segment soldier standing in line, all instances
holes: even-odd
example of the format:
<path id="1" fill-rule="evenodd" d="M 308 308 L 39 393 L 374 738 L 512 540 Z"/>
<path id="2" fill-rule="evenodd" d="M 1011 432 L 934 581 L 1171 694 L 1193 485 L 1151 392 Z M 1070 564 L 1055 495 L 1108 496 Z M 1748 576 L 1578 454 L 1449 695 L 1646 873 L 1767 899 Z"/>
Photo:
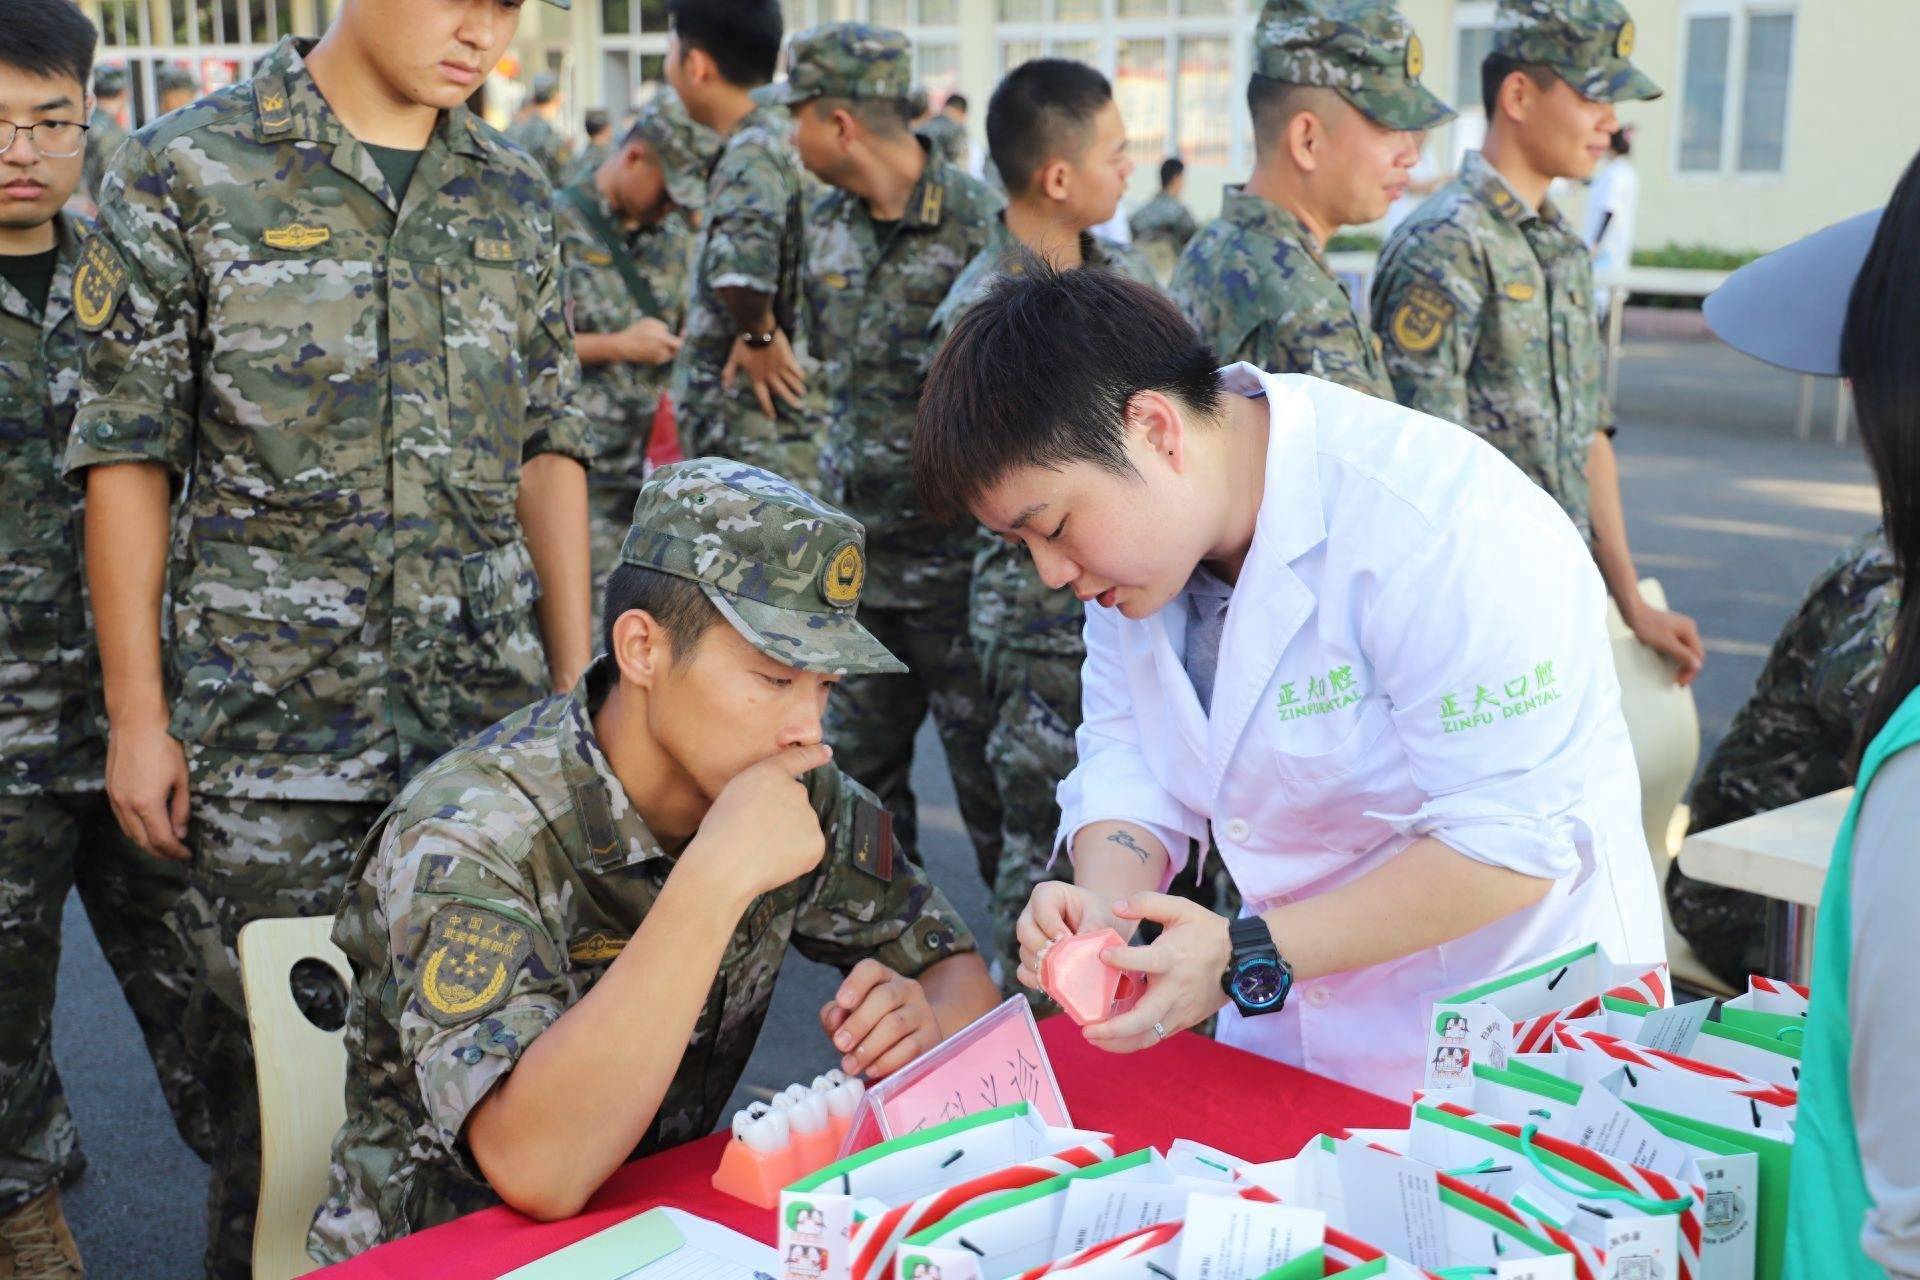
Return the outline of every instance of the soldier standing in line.
<path id="1" fill-rule="evenodd" d="M 1022 550 L 993 537 L 976 544 L 968 619 L 993 711 L 987 754 L 1002 807 L 1003 849 L 993 880 L 991 963 L 1004 990 L 1017 991 L 1018 946 L 1013 927 L 1035 884 L 1067 869 L 1047 871 L 1060 818 L 1054 790 L 1078 759 L 1073 736 L 1081 720 L 1082 604 L 1072 593 L 1049 588 Z M 988 243 L 960 275 L 933 318 L 942 343 L 1000 273 L 1018 269 L 1022 252 L 1036 254 L 1064 267 L 1096 266 L 1153 285 L 1152 271 L 1136 250 L 1093 235 L 1090 230 L 1113 217 L 1133 167 L 1126 150 L 1125 125 L 1104 75 L 1080 62 L 1040 58 L 1017 67 L 998 85 L 988 107 L 987 136 L 992 159 L 1012 195 L 1004 212 L 990 224 Z"/>
<path id="2" fill-rule="evenodd" d="M 577 182 L 591 177 L 611 152 L 613 140 L 613 123 L 607 112 L 596 108 L 585 111 L 582 121 L 584 142 L 573 165 L 569 182 Z"/>
<path id="3" fill-rule="evenodd" d="M 1158 193 L 1128 218 L 1131 243 L 1149 260 L 1161 282 L 1169 278 L 1180 254 L 1199 229 L 1198 224 L 1183 200 L 1186 166 L 1179 157 L 1169 157 L 1160 164 Z"/>
<path id="4" fill-rule="evenodd" d="M 916 733 L 930 711 L 940 732 L 960 807 L 983 879 L 990 887 L 1000 858 L 1002 816 L 985 752 L 991 718 L 965 617 L 975 538 L 972 529 L 930 521 L 922 512 L 909 473 L 911 436 L 923 379 L 934 349 L 931 318 L 960 273 L 985 245 L 999 202 L 984 186 L 946 162 L 908 126 L 911 50 L 903 33 L 844 22 L 796 35 L 788 52 L 788 77 L 773 92 L 793 112 L 795 149 L 809 170 L 828 185 L 809 216 L 806 288 L 810 327 L 823 355 L 821 383 L 831 412 L 821 468 L 825 497 L 864 524 L 871 540 L 862 623 L 911 667 L 910 673 L 859 676 L 844 682 L 829 709 L 826 732 L 841 768 L 879 796 L 894 818 L 896 835 L 908 857 L 918 857 L 917 812 L 910 779 Z"/>
<path id="5" fill-rule="evenodd" d="M 105 794 L 106 729 L 81 567 L 84 512 L 77 493 L 59 482 L 60 462 L 80 390 L 80 339 L 72 283 L 87 225 L 61 210 L 81 179 L 90 133 L 82 118 L 97 32 L 69 0 L 14 0 L 0 36 L 0 472 L 9 499 L 0 515 L 0 1277 L 80 1277 L 82 1263 L 62 1213 L 59 1185 L 78 1176 L 86 1164 L 54 1061 L 52 1031 L 65 902 L 74 888 L 140 1027 L 182 1138 L 204 1158 L 212 1158 L 206 1097 L 195 1080 L 180 1030 L 194 968 L 167 918 L 187 879 L 184 866 L 148 857 L 120 833 Z"/>
<path id="6" fill-rule="evenodd" d="M 963 94 L 952 92 L 947 95 L 939 111 L 914 130 L 932 145 L 936 156 L 964 172 L 968 169 L 969 143 L 966 127 L 968 100 Z"/>
<path id="7" fill-rule="evenodd" d="M 577 401 L 592 434 L 595 465 L 590 477 L 593 559 L 596 585 L 614 565 L 643 480 L 649 435 L 684 322 L 692 228 L 689 219 L 704 203 L 707 173 L 719 139 L 679 111 L 671 93 L 662 93 L 644 106 L 626 136 L 593 172 L 558 194 L 556 214 L 570 318 L 583 373 Z"/>
<path id="8" fill-rule="evenodd" d="M 106 166 L 129 135 L 119 120 L 127 102 L 127 77 L 124 69 L 116 66 L 100 67 L 93 76 L 95 105 L 89 116 L 84 167 L 87 194 L 97 207 L 101 180 Z"/>
<path id="9" fill-rule="evenodd" d="M 714 455 L 750 462 L 817 492 L 824 419 L 816 392 L 808 392 L 810 361 L 799 328 L 808 181 L 789 143 L 790 122 L 784 110 L 756 99 L 753 92 L 768 85 L 778 61 L 783 29 L 778 0 L 671 0 L 666 78 L 692 117 L 724 137 L 723 149 L 711 173 L 690 294 L 686 333 L 672 373 L 671 393 L 683 447 L 689 456 Z"/>
<path id="10" fill-rule="evenodd" d="M 567 181 L 572 166 L 573 145 L 556 123 L 563 106 L 558 78 L 550 73 L 540 73 L 532 79 L 529 98 L 516 119 L 506 131 L 506 137 L 527 152 L 540 166 L 556 189 Z"/>
<path id="11" fill-rule="evenodd" d="M 1272 373 L 1309 373 L 1391 401 L 1394 397 L 1377 338 L 1355 313 L 1351 299 L 1324 257 L 1327 242 L 1340 227 L 1375 221 L 1405 188 L 1425 131 L 1455 114 L 1419 81 L 1424 59 L 1418 36 L 1397 10 L 1365 0 L 1269 0 L 1256 29 L 1253 72 L 1247 91 L 1255 141 L 1256 165 L 1245 186 L 1227 189 L 1220 215 L 1187 246 L 1168 291 L 1222 363 L 1245 361 Z"/>
<path id="12" fill-rule="evenodd" d="M 1635 41 L 1634 22 L 1618 0 L 1500 0 L 1493 48 L 1482 64 L 1482 97 L 1489 124 L 1484 151 L 1467 153 L 1460 173 L 1402 223 L 1383 249 L 1372 290 L 1372 321 L 1384 344 L 1388 371 L 1401 403 L 1471 429 L 1499 449 L 1556 499 L 1591 545 L 1610 594 L 1635 637 L 1675 665 L 1679 684 L 1691 683 L 1705 658 L 1695 621 L 1642 601 L 1628 541 L 1602 373 L 1604 347 L 1594 309 L 1591 252 L 1546 195 L 1553 178 L 1585 179 L 1609 151 L 1609 138 L 1619 128 L 1614 103 L 1658 97 L 1661 89 L 1629 60 Z"/>
<path id="13" fill-rule="evenodd" d="M 65 467 L 88 491 L 87 558 L 109 716 L 107 791 L 124 831 L 154 855 L 192 861 L 178 924 L 202 965 L 186 1030 L 205 1087 L 222 1101 L 209 1203 L 207 1271 L 216 1277 L 248 1275 L 260 1156 L 253 1064 L 234 948 L 248 921 L 333 911 L 354 847 L 401 784 L 449 747 L 548 689 L 570 687 L 591 656 L 585 429 L 571 399 L 579 374 L 561 303 L 552 189 L 536 165 L 463 105 L 511 41 L 521 10 L 512 0 L 344 0 L 324 38 L 282 40 L 250 78 L 140 130 L 105 176 L 102 225 L 85 243 L 74 277 L 75 319 L 92 338 Z M 171 582 L 173 628 L 170 671 L 160 648 L 162 584 Z"/>
<path id="14" fill-rule="evenodd" d="M 156 116 L 168 114 L 192 104 L 200 95 L 200 88 L 194 76 L 187 68 L 174 64 L 167 64 L 160 67 L 155 74 L 155 85 L 157 96 Z"/>

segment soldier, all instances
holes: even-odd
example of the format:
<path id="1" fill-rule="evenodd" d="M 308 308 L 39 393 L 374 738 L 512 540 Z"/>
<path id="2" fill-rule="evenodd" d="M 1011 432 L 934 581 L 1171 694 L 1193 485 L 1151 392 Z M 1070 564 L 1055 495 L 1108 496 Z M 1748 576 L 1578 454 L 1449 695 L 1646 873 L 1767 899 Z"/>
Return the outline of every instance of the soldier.
<path id="1" fill-rule="evenodd" d="M 1268 0 L 1255 34 L 1254 70 L 1246 90 L 1255 137 L 1256 167 L 1244 187 L 1227 189 L 1220 215 L 1185 249 L 1169 291 L 1220 361 L 1246 361 L 1274 373 L 1309 373 L 1391 401 L 1395 397 L 1376 338 L 1355 313 L 1350 297 L 1323 257 L 1328 239 L 1342 226 L 1373 222 L 1405 189 L 1425 131 L 1455 114 L 1418 80 L 1424 59 L 1419 38 L 1397 10 L 1366 0 Z"/>
<path id="2" fill-rule="evenodd" d="M 837 693 L 826 729 L 842 769 L 878 795 L 895 819 L 898 841 L 910 858 L 919 851 L 911 770 L 916 732 L 930 709 L 941 735 L 960 806 L 983 878 L 990 886 L 999 860 L 1001 819 L 984 749 L 991 721 L 964 618 L 975 539 L 971 530 L 929 521 L 920 508 L 908 470 L 910 441 L 921 385 L 933 348 L 931 317 L 959 274 L 985 244 L 998 202 L 983 186 L 944 161 L 909 127 L 910 45 L 896 30 L 841 22 L 802 33 L 789 46 L 787 78 L 769 95 L 792 110 L 794 147 L 808 170 L 828 185 L 810 214 L 806 290 L 810 328 L 824 356 L 821 381 L 830 414 L 821 471 L 825 496 L 864 524 L 875 543 L 865 590 L 867 628 L 910 664 L 912 674 L 856 676 Z"/>
<path id="3" fill-rule="evenodd" d="M 333 938 L 354 962 L 346 1121 L 335 1140 L 330 1192 L 308 1239 L 313 1256 L 327 1262 L 501 1200 L 541 1220 L 571 1216 L 624 1160 L 711 1132 L 751 1053 L 788 946 L 847 975 L 819 1018 L 848 1071 L 883 1077 L 991 1008 L 997 999 L 964 923 L 919 867 L 894 856 L 889 820 L 873 796 L 830 763 L 820 718 L 836 675 L 901 671 L 900 663 L 855 620 L 865 562 L 860 524 L 765 471 L 711 457 L 663 467 L 645 485 L 605 599 L 605 651 L 573 689 L 524 709 L 437 761 L 382 815 L 353 870 Z"/>
<path id="4" fill-rule="evenodd" d="M 1074 733 L 1080 722 L 1083 605 L 1071 593 L 1048 588 L 1021 550 L 989 536 L 976 544 L 968 622 L 980 659 L 993 717 L 987 752 L 1002 810 L 1003 848 L 993 879 L 991 952 L 996 981 L 1014 992 L 1019 951 L 1012 929 L 1035 884 L 1045 877 L 1060 816 L 1054 790 L 1075 764 Z M 1013 194 L 1003 214 L 991 223 L 988 243 L 959 276 L 932 321 L 942 343 L 1000 272 L 1018 269 L 1023 249 L 1065 268 L 1088 265 L 1112 270 L 1152 285 L 1152 271 L 1134 249 L 1092 235 L 1089 230 L 1112 217 L 1131 173 L 1124 123 L 1105 77 L 1084 63 L 1039 58 L 1014 69 L 994 91 L 986 119 L 990 156 Z"/>
<path id="5" fill-rule="evenodd" d="M 9 7 L 0 55 L 0 467 L 9 499 L 0 521 L 0 905 L 0 1277 L 79 1277 L 82 1265 L 62 1213 L 58 1186 L 86 1166 L 53 1059 L 52 1029 L 64 902 L 74 887 L 139 1024 L 182 1137 L 204 1157 L 211 1157 L 205 1094 L 195 1085 L 180 1030 L 193 968 L 167 916 L 186 882 L 185 867 L 149 857 L 120 834 L 104 792 L 105 724 L 81 570 L 83 511 L 76 493 L 59 483 L 59 460 L 78 397 L 81 352 L 71 283 L 86 225 L 60 209 L 81 181 L 88 131 L 82 121 L 96 32 L 68 0 L 20 0 Z"/>
<path id="6" fill-rule="evenodd" d="M 939 111 L 914 130 L 932 145 L 935 156 L 963 171 L 968 169 L 969 143 L 966 127 L 968 100 L 962 93 L 954 92 L 947 95 Z"/>
<path id="7" fill-rule="evenodd" d="M 1467 152 L 1458 175 L 1403 222 L 1384 247 L 1372 290 L 1372 320 L 1383 341 L 1388 371 L 1401 402 L 1481 434 L 1553 496 L 1590 542 L 1609 592 L 1636 638 L 1676 665 L 1678 683 L 1691 683 L 1704 661 L 1704 649 L 1692 618 L 1646 605 L 1639 595 L 1621 503 L 1609 408 L 1601 384 L 1603 347 L 1595 315 L 1590 251 L 1546 195 L 1553 178 L 1583 179 L 1593 171 L 1618 127 L 1614 103 L 1655 98 L 1661 89 L 1629 61 L 1635 38 L 1633 21 L 1618 0 L 1500 0 L 1493 48 L 1482 64 L 1482 97 L 1489 125 L 1484 152 Z"/>
<path id="8" fill-rule="evenodd" d="M 555 122 L 562 109 L 559 81 L 553 74 L 542 73 L 533 77 L 528 100 L 506 132 L 506 137 L 524 150 L 537 162 L 557 189 L 565 184 L 572 167 L 573 144 Z"/>
<path id="9" fill-rule="evenodd" d="M 1163 161 L 1159 170 L 1159 192 L 1128 219 L 1131 242 L 1149 260 L 1161 282 L 1168 278 L 1179 255 L 1198 230 L 1198 224 L 1181 198 L 1184 190 L 1186 164 L 1177 155 Z"/>
<path id="10" fill-rule="evenodd" d="M 85 244 L 74 280 L 76 321 L 92 337 L 66 467 L 88 490 L 88 563 L 110 721 L 108 792 L 124 831 L 152 853 L 193 862 L 179 922 L 202 964 L 187 1030 L 204 1084 L 224 1104 L 210 1192 L 208 1271 L 215 1276 L 247 1275 L 260 1156 L 253 1070 L 234 948 L 249 920 L 332 911 L 357 842 L 408 777 L 464 737 L 551 688 L 570 687 L 591 654 L 585 424 L 570 402 L 579 375 L 561 304 L 551 189 L 536 165 L 463 106 L 511 40 L 521 10 L 513 0 L 344 0 L 323 40 L 282 40 L 248 79 L 136 133 L 107 171 L 102 226 Z M 163 678 L 159 607 L 163 580 L 173 590 L 171 680 Z M 170 496 L 183 494 L 169 563 Z"/>
<path id="11" fill-rule="evenodd" d="M 583 372 L 577 402 L 594 434 L 595 467 L 590 477 L 595 582 L 600 583 L 616 562 L 645 471 L 645 455 L 653 420 L 683 324 L 692 229 L 688 219 L 704 202 L 707 172 L 719 139 L 684 115 L 671 93 L 662 93 L 645 106 L 619 146 L 595 172 L 561 192 L 555 207 L 571 320 Z"/>
<path id="12" fill-rule="evenodd" d="M 124 68 L 112 66 L 98 68 L 93 77 L 95 105 L 89 117 L 84 169 L 87 194 L 97 207 L 101 180 L 107 163 L 128 136 L 119 119 L 127 104 L 127 80 Z"/>
<path id="13" fill-rule="evenodd" d="M 666 78 L 693 118 L 724 136 L 724 148 L 711 173 L 688 308 L 686 338 L 673 370 L 671 392 L 683 446 L 689 455 L 723 455 L 763 467 L 817 491 L 824 420 L 818 399 L 809 399 L 807 359 L 796 326 L 800 302 L 806 194 L 803 171 L 788 142 L 789 122 L 783 109 L 757 101 L 750 93 L 770 81 L 779 56 L 783 24 L 778 0 L 671 0 Z"/>
<path id="14" fill-rule="evenodd" d="M 161 65 L 155 74 L 155 84 L 157 95 L 157 115 L 165 115 L 192 104 L 200 95 L 199 86 L 192 73 L 187 68 L 174 64 Z"/>
<path id="15" fill-rule="evenodd" d="M 606 111 L 598 109 L 590 109 L 583 115 L 582 128 L 585 141 L 574 163 L 569 180 L 572 184 L 592 177 L 610 153 L 613 139 L 613 124 Z"/>
<path id="16" fill-rule="evenodd" d="M 1898 571 L 1882 530 L 1877 528 L 1856 541 L 1816 581 L 1774 643 L 1754 689 L 1703 768 L 1690 796 L 1690 831 L 1702 831 L 1851 785 L 1855 740 L 1887 662 L 1900 603 Z M 1730 986 L 1743 990 L 1748 974 L 1765 971 L 1766 898 L 1687 878 L 1676 861 L 1668 871 L 1666 897 L 1673 923 L 1705 965 Z"/>

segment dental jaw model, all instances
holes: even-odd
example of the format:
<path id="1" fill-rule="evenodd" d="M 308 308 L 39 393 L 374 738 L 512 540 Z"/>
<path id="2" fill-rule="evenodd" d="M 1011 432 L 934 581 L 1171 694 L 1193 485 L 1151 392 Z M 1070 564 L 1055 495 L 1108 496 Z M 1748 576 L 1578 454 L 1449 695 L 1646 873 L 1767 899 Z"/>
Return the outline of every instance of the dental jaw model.
<path id="1" fill-rule="evenodd" d="M 756 1102 L 733 1116 L 731 1138 L 711 1183 L 716 1189 L 761 1208 L 775 1208 L 782 1188 L 833 1161 L 865 1091 L 864 1082 L 835 1070 L 815 1078 L 810 1087 L 795 1083 L 768 1102 Z"/>
<path id="2" fill-rule="evenodd" d="M 1041 981 L 1045 991 L 1080 1026 L 1105 1020 L 1131 1009 L 1145 991 L 1145 982 L 1136 975 L 1107 965 L 1101 958 L 1103 951 L 1127 945 L 1117 932 L 1109 928 L 1093 933 L 1060 938 L 1049 945 L 1041 958 Z"/>

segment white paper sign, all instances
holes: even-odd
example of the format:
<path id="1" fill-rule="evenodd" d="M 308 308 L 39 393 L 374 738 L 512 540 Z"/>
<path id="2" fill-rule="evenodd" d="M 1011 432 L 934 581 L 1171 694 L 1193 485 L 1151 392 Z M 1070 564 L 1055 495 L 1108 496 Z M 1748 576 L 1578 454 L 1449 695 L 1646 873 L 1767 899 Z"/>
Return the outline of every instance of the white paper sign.
<path id="1" fill-rule="evenodd" d="M 1113 1179 L 1092 1179 L 1073 1182 L 1066 1189 L 1064 1210 L 1054 1243 L 1054 1257 L 1065 1257 L 1100 1242 L 1110 1240 L 1164 1222 L 1177 1221 L 1186 1216 L 1191 1191 L 1170 1183 L 1118 1182 Z"/>
<path id="2" fill-rule="evenodd" d="M 1430 1271 L 1449 1265 L 1447 1230 L 1438 1191 L 1438 1169 L 1354 1142 L 1342 1142 L 1337 1146 L 1336 1155 L 1345 1213 L 1344 1225 L 1355 1236 Z"/>
<path id="3" fill-rule="evenodd" d="M 1694 1173 L 1694 1156 L 1686 1144 L 1668 1139 L 1610 1091 L 1596 1084 L 1584 1087 L 1577 1107 L 1542 1128 L 1545 1132 L 1610 1157 L 1674 1178 L 1691 1181 Z"/>
<path id="4" fill-rule="evenodd" d="M 1637 1044 L 1683 1056 L 1689 1056 L 1713 1006 L 1713 1000 L 1703 999 L 1670 1008 L 1651 1010 L 1638 1020 L 1639 1026 L 1631 1034 Z"/>
<path id="5" fill-rule="evenodd" d="M 1317 1210 L 1210 1195 L 1193 1195 L 1189 1202 L 1185 1225 L 1180 1234 L 1176 1275 L 1182 1280 L 1253 1280 L 1324 1244 L 1327 1217 Z"/>

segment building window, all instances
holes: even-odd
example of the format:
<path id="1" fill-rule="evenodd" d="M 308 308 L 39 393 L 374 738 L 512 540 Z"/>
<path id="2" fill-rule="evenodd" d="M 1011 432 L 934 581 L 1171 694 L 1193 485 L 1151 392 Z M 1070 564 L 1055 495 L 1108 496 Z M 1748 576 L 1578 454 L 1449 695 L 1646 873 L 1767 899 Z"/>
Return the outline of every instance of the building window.
<path id="1" fill-rule="evenodd" d="M 1784 170 L 1795 14 L 1777 9 L 1731 9 L 1718 6 L 1690 13 L 1685 19 L 1682 98 L 1674 167 L 1681 173 L 1718 175 L 1723 173 L 1778 174 Z"/>
<path id="2" fill-rule="evenodd" d="M 173 66 L 190 71 L 201 94 L 211 92 L 249 76 L 257 63 L 284 35 L 312 33 L 317 27 L 316 4 L 285 0 L 100 0 L 93 13 L 102 35 L 98 65 L 124 67 L 129 77 L 128 123 L 138 128 L 158 116 L 157 74 L 162 67 Z"/>
<path id="3" fill-rule="evenodd" d="M 1234 116 L 1231 48 L 1227 37 L 1186 37 L 1179 41 L 1178 87 L 1176 101 L 1179 153 L 1188 163 L 1200 166 L 1224 166 L 1229 162 L 1230 128 Z"/>

